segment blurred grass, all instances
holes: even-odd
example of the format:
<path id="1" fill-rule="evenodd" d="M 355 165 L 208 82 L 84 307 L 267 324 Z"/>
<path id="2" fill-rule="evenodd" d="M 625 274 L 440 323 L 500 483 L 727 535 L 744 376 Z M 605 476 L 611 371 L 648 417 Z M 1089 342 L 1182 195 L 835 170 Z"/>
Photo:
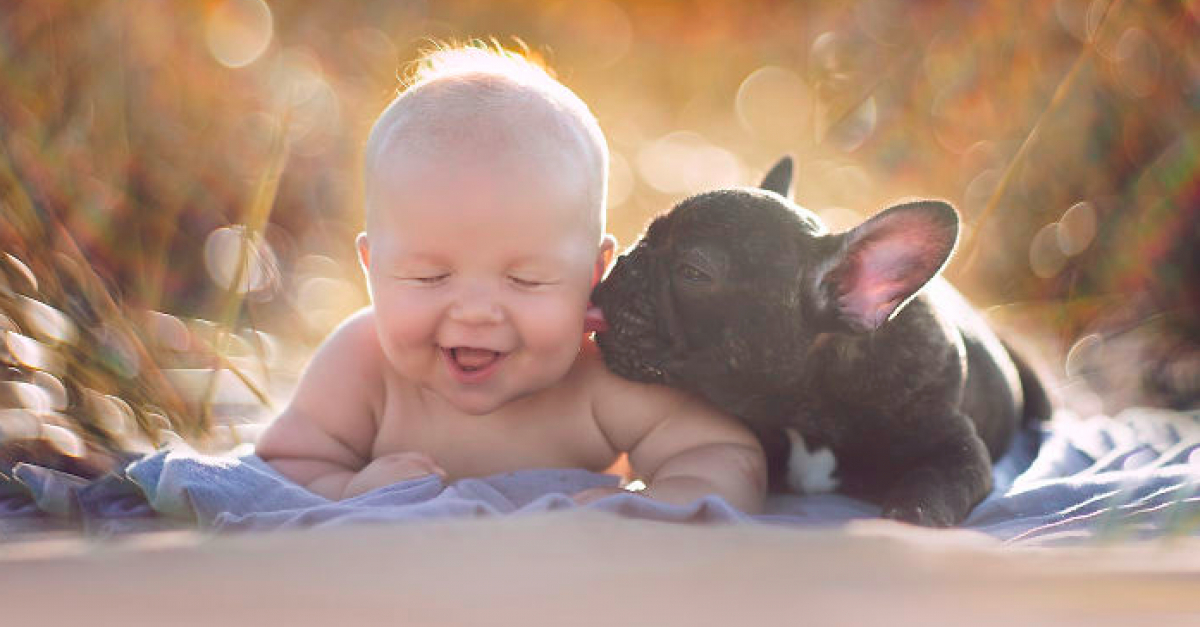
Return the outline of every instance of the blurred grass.
<path id="1" fill-rule="evenodd" d="M 650 217 L 686 194 L 718 186 L 754 182 L 782 152 L 797 156 L 797 200 L 842 229 L 902 196 L 937 196 L 954 201 L 967 223 L 966 240 L 950 273 L 971 297 L 1017 330 L 1060 380 L 1062 396 L 1102 412 L 1136 402 L 1186 407 L 1200 403 L 1200 60 L 1200 2 L 1073 0 L 1034 3 L 873 0 L 635 2 L 631 0 L 390 2 L 47 0 L 0 5 L 0 245 L 38 280 L 33 288 L 10 261 L 0 318 L 12 343 L 32 339 L 63 365 L 58 371 L 8 358 L 6 381 L 67 390 L 67 402 L 38 409 L 102 449 L 136 433 L 176 432 L 193 441 L 238 416 L 211 414 L 222 402 L 219 371 L 233 372 L 250 392 L 232 403 L 236 412 L 261 417 L 329 328 L 367 301 L 351 242 L 361 226 L 360 150 L 374 117 L 393 96 L 404 68 L 431 39 L 520 38 L 590 104 L 608 134 L 612 155 L 609 229 L 628 245 Z M 28 299 L 51 306 L 77 331 L 68 339 L 38 338 Z M 28 402 L 13 392 L 1 430 L 28 423 Z M 131 424 L 101 417 L 95 395 L 128 404 Z"/>

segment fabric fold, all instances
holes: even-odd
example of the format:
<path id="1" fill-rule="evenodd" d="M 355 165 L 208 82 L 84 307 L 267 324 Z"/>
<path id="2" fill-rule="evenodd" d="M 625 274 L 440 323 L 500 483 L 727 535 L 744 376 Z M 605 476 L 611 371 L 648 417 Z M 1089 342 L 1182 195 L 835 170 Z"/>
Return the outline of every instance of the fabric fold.
<path id="1" fill-rule="evenodd" d="M 158 451 L 131 463 L 121 472 L 90 481 L 63 472 L 19 463 L 0 479 L 0 531 L 10 535 L 69 522 L 89 534 L 118 534 L 179 527 L 221 531 L 255 531 L 353 524 L 380 524 L 451 518 L 526 515 L 584 507 L 620 516 L 668 522 L 699 523 L 753 523 L 807 527 L 832 527 L 879 516 L 879 507 L 838 494 L 813 495 L 771 494 L 761 515 L 748 516 L 714 495 L 685 506 L 668 505 L 630 493 L 620 493 L 580 506 L 570 496 L 579 491 L 618 484 L 616 477 L 577 469 L 532 469 L 445 484 L 434 475 L 394 484 L 343 501 L 330 501 L 290 481 L 248 450 L 220 456 L 202 455 L 185 447 Z M 961 525 L 1007 543 L 1053 545 L 1117 539 L 1145 539 L 1179 534 L 1200 535 L 1200 411 L 1189 414 L 1129 410 L 1113 418 L 1101 417 L 1082 420 L 1065 415 L 1051 423 L 1026 428 L 994 467 L 994 490 Z"/>

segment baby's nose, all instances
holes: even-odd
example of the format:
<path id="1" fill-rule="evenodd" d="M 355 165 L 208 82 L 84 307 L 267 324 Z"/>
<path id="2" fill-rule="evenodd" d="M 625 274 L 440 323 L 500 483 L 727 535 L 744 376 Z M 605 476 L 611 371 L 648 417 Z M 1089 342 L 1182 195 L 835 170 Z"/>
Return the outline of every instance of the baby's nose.
<path id="1" fill-rule="evenodd" d="M 468 324 L 493 324 L 502 321 L 503 317 L 502 309 L 493 290 L 483 286 L 475 286 L 463 290 L 451 305 L 449 312 L 449 317 L 457 322 Z"/>

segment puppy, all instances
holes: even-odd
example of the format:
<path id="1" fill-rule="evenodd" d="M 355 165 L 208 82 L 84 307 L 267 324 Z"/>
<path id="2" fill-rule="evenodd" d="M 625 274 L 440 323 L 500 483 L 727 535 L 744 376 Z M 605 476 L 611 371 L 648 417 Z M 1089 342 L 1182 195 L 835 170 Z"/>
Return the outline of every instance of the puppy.
<path id="1" fill-rule="evenodd" d="M 960 219 L 948 203 L 930 200 L 904 203 L 888 208 L 845 233 L 831 234 L 815 215 L 788 200 L 792 162 L 787 157 L 774 167 L 759 188 L 724 189 L 692 196 L 652 222 L 638 243 L 619 260 L 593 293 L 593 302 L 603 312 L 607 328 L 596 335 L 607 365 L 619 375 L 639 381 L 663 383 L 698 394 L 751 426 L 767 452 L 772 485 L 807 492 L 837 490 L 881 504 L 885 517 L 927 526 L 957 525 L 991 489 L 991 461 L 1005 450 L 1022 420 L 1049 416 L 1050 404 L 1035 375 L 999 339 L 939 273 L 956 246 Z"/>

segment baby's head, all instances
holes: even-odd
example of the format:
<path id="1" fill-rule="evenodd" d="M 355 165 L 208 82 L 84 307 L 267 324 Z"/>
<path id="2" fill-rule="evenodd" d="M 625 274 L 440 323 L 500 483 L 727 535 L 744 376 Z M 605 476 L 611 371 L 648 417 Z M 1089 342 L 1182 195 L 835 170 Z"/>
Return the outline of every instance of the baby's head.
<path id="1" fill-rule="evenodd" d="M 588 294 L 610 259 L 614 241 L 603 233 L 608 150 L 598 124 L 582 101 L 538 66 L 511 52 L 480 48 L 441 50 L 425 58 L 411 85 L 391 103 L 376 122 L 365 149 L 366 230 L 358 240 L 360 257 L 368 278 L 381 344 L 393 368 L 466 412 L 480 414 L 554 383 L 568 371 L 579 349 Z"/>
<path id="2" fill-rule="evenodd" d="M 366 145 L 364 167 L 367 196 L 367 232 L 382 203 L 386 207 L 386 189 L 383 203 L 378 202 L 379 183 L 395 172 L 396 168 L 422 161 L 426 167 L 463 165 L 463 161 L 481 162 L 494 167 L 520 162 L 543 165 L 548 175 L 565 178 L 584 187 L 578 195 L 581 225 L 592 227 L 598 241 L 603 230 L 608 156 L 607 145 L 599 125 L 584 102 L 541 67 L 514 52 L 473 46 L 438 50 L 421 59 L 409 86 L 393 100 L 375 122 Z"/>

